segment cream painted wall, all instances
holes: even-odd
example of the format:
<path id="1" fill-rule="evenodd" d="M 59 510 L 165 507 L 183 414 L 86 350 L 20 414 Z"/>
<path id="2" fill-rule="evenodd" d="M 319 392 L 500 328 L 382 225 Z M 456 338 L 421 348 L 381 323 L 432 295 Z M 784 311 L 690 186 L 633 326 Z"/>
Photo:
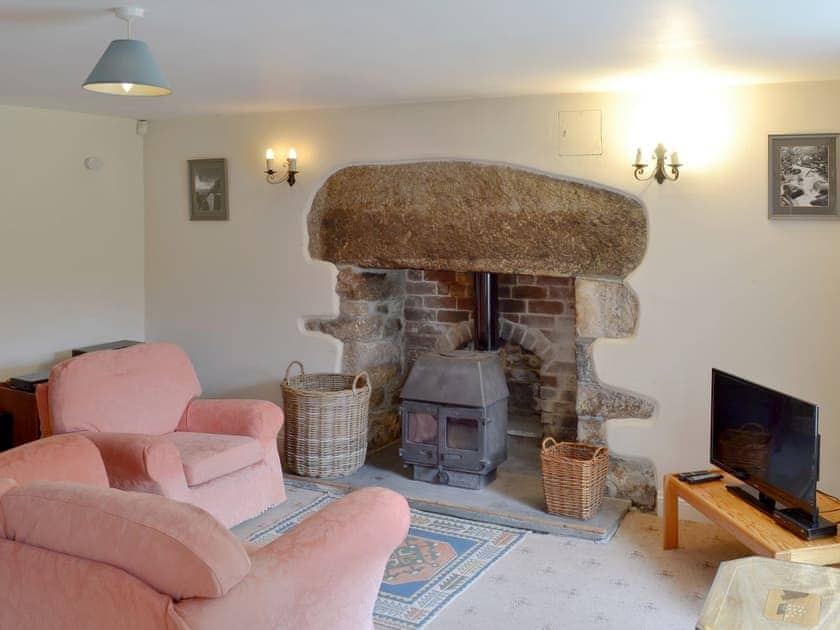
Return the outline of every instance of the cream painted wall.
<path id="1" fill-rule="evenodd" d="M 642 315 L 635 339 L 597 342 L 596 363 L 602 380 L 649 395 L 659 403 L 653 420 L 611 421 L 609 443 L 616 452 L 652 457 L 660 473 L 708 466 L 709 369 L 717 366 L 822 404 L 823 488 L 840 494 L 840 458 L 831 456 L 840 448 L 840 334 L 840 222 L 773 222 L 766 220 L 767 133 L 840 130 L 840 82 L 746 88 L 692 95 L 673 85 L 665 109 L 654 109 L 635 95 L 562 95 L 294 113 L 189 118 L 153 123 L 145 148 L 147 335 L 183 344 L 196 361 L 201 379 L 210 393 L 255 395 L 279 399 L 279 378 L 290 359 L 302 359 L 309 370 L 333 370 L 339 366 L 337 342 L 302 332 L 301 316 L 335 312 L 334 267 L 307 259 L 304 216 L 318 187 L 332 171 L 351 163 L 439 158 L 461 158 L 505 162 L 595 182 L 639 196 L 649 211 L 650 241 L 646 258 L 628 280 L 640 297 Z M 229 162 L 231 218 L 229 223 L 189 223 L 186 159 L 224 156 Z M 640 134 L 652 149 L 658 128 L 676 136 L 685 168 L 679 183 L 636 183 L 629 166 Z M 603 109 L 605 122 L 603 155 L 590 157 L 557 156 L 557 110 Z M 267 185 L 262 175 L 265 146 L 279 150 L 295 145 L 302 171 L 294 188 Z"/>
<path id="2" fill-rule="evenodd" d="M 71 348 L 121 338 L 144 338 L 144 237 L 142 140 L 136 134 L 133 120 L 48 110 L 0 107 L 0 280 L 0 379 L 43 368 L 68 355 Z M 104 163 L 100 171 L 87 171 L 82 163 L 87 156 L 99 156 Z"/>

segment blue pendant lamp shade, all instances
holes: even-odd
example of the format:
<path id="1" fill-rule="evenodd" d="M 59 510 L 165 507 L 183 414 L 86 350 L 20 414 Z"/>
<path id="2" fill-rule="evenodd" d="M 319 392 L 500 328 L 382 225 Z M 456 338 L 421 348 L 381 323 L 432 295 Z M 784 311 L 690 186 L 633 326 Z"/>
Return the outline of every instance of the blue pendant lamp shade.
<path id="1" fill-rule="evenodd" d="M 99 93 L 134 96 L 161 96 L 170 94 L 172 91 L 162 72 L 153 57 L 149 47 L 144 41 L 131 39 L 117 39 L 111 43 L 94 68 L 83 85 L 85 89 Z"/>

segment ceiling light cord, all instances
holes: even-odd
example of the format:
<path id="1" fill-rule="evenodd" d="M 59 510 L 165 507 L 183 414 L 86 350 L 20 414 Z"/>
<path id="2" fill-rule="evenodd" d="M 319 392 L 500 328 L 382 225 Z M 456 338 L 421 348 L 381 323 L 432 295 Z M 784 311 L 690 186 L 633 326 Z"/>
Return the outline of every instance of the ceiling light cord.
<path id="1" fill-rule="evenodd" d="M 114 14 L 120 19 L 126 22 L 127 26 L 127 39 L 129 40 L 133 39 L 133 21 L 144 17 L 145 11 L 143 8 L 136 6 L 126 6 L 113 9 Z"/>

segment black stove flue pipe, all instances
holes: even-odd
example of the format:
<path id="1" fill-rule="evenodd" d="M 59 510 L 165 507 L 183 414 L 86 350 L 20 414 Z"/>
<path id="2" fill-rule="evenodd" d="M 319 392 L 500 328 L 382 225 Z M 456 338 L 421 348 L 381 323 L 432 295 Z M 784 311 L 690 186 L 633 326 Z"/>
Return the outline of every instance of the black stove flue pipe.
<path id="1" fill-rule="evenodd" d="M 498 283 L 496 274 L 485 272 L 474 272 L 475 301 L 475 349 L 479 351 L 496 351 L 499 347 L 498 312 Z"/>

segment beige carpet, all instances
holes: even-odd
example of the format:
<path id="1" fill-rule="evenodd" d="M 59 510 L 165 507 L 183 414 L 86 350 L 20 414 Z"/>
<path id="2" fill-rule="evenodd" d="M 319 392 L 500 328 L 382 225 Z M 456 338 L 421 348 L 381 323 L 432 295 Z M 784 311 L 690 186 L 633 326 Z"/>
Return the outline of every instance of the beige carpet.
<path id="1" fill-rule="evenodd" d="M 528 534 L 523 542 L 492 566 L 471 586 L 444 609 L 424 630 L 573 630 L 578 629 L 665 630 L 694 628 L 719 562 L 752 554 L 745 547 L 711 524 L 681 521 L 681 548 L 673 551 L 662 551 L 660 521 L 655 515 L 630 512 L 625 518 L 615 538 L 607 544 L 543 534 Z M 319 496 L 319 492 L 289 488 L 289 501 L 265 514 L 235 528 L 234 533 L 243 539 L 267 523 L 308 504 Z"/>
<path id="2" fill-rule="evenodd" d="M 578 629 L 665 630 L 694 628 L 706 594 L 712 582 L 719 562 L 752 554 L 749 550 L 711 524 L 683 521 L 681 525 L 681 548 L 673 551 L 662 551 L 660 519 L 653 515 L 631 512 L 625 518 L 615 538 L 606 545 L 548 535 L 529 534 L 519 546 L 495 564 L 469 589 L 447 607 L 425 630 L 463 629 L 568 630 Z"/>

